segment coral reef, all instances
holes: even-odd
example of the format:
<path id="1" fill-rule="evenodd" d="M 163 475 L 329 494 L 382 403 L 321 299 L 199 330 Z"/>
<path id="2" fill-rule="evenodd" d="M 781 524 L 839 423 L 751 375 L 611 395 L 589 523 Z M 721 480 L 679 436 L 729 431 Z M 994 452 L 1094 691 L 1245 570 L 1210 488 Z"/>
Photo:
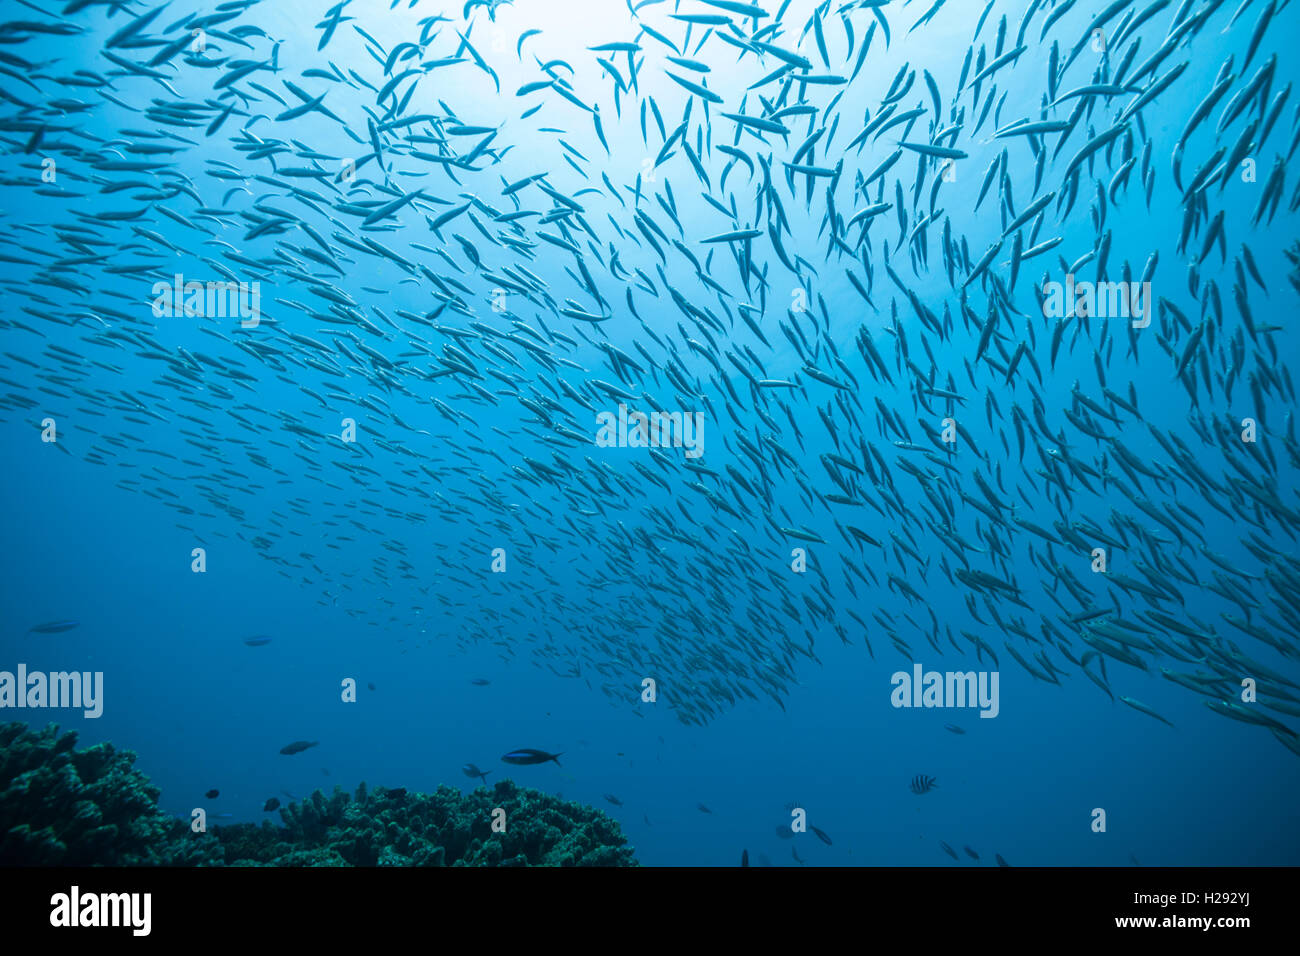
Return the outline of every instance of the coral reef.
<path id="1" fill-rule="evenodd" d="M 159 792 L 133 765 L 137 755 L 106 743 L 76 751 L 76 733 L 60 734 L 56 725 L 32 732 L 22 723 L 0 724 L 0 865 L 299 866 L 636 866 L 633 854 L 617 822 L 599 810 L 520 787 L 507 779 L 465 794 L 443 785 L 430 795 L 361 784 L 353 795 L 337 787 L 329 797 L 319 791 L 279 810 L 283 828 L 270 823 L 215 826 L 210 833 L 192 833 L 187 821 L 164 814 L 157 806 Z M 505 832 L 494 832 L 492 825 L 496 809 L 504 810 Z"/>
<path id="2" fill-rule="evenodd" d="M 222 850 L 212 835 L 191 833 L 187 823 L 158 810 L 158 791 L 133 765 L 137 755 L 105 743 L 76 751 L 77 733 L 60 734 L 56 724 L 34 732 L 21 723 L 0 724 L 0 865 L 45 865 L 78 866 L 113 865 L 184 866 L 221 864 Z"/>
<path id="3" fill-rule="evenodd" d="M 597 809 L 559 799 L 504 780 L 465 794 L 443 785 L 430 795 L 380 787 L 369 791 L 363 782 L 353 796 L 337 787 L 329 797 L 318 790 L 305 800 L 280 809 L 284 826 L 241 824 L 216 828 L 230 865 L 396 866 L 620 866 L 637 865 L 617 822 Z M 498 807 L 505 812 L 505 832 L 492 832 L 493 813 Z"/>

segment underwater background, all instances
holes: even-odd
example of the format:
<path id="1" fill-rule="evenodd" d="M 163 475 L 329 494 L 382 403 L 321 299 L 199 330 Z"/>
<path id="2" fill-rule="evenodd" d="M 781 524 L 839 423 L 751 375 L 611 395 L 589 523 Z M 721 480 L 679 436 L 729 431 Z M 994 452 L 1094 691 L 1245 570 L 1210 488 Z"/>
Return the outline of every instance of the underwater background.
<path id="1" fill-rule="evenodd" d="M 136 751 L 168 814 L 230 813 L 214 823 L 277 821 L 263 804 L 364 782 L 416 791 L 477 786 L 462 766 L 600 808 L 618 821 L 643 865 L 762 865 L 1084 865 L 1293 865 L 1300 861 L 1296 734 L 1300 508 L 1291 380 L 1300 285 L 1294 278 L 1297 100 L 1283 99 L 1252 180 L 1221 172 L 1190 201 L 1170 173 L 1175 145 L 1227 59 L 1237 77 L 1181 151 L 1182 187 L 1222 147 L 1214 168 L 1295 80 L 1300 11 L 1293 2 L 786 4 L 769 42 L 841 82 L 787 84 L 785 105 L 807 101 L 783 137 L 721 116 L 775 114 L 784 79 L 747 89 L 786 61 L 734 46 L 772 22 L 706 3 L 346 3 L 175 4 L 109 46 L 150 4 L 4 3 L 0 324 L 0 431 L 6 476 L 0 670 L 103 672 L 103 716 L 5 708 L 0 719 L 50 723 Z M 1102 246 L 1115 281 L 1159 256 L 1151 287 L 1159 305 L 1149 329 L 1105 317 L 1069 329 L 1058 356 L 1034 287 Z M 597 446 L 597 415 L 621 403 L 703 414 L 702 452 Z M 258 326 L 227 317 L 154 315 L 155 281 L 222 279 L 213 261 L 262 286 Z M 1145 669 L 1109 659 L 1106 692 L 1075 665 L 1085 651 L 1079 587 L 1183 656 L 1143 643 Z M 892 674 L 924 670 L 999 672 L 999 710 L 893 707 Z M 1078 519 L 1124 540 L 1112 571 L 1148 581 L 1163 553 L 1192 573 L 1156 595 L 1104 583 L 1088 552 L 1022 528 L 1011 516 L 1043 528 Z M 1078 98 L 1043 105 L 1089 83 L 1125 89 L 1097 95 L 1062 151 L 1049 131 L 1040 186 L 1029 137 L 994 137 L 1017 118 L 1068 120 Z M 872 185 L 857 187 L 904 143 L 936 142 L 925 71 L 962 156 L 933 201 L 943 158 L 910 149 Z M 1235 697 L 1246 676 L 1279 693 L 1282 734 L 1203 705 Z M 1059 236 L 1061 244 L 1011 269 L 1010 220 L 1048 191 L 1058 194 L 1022 248 Z M 1141 65 L 1188 15 L 1202 18 L 1141 81 L 1112 76 L 1131 42 Z M 1123 138 L 1066 172 L 1078 149 L 1120 121 L 1133 139 L 1131 180 L 1115 185 Z M 852 150 L 847 145 L 905 82 L 896 109 L 923 113 Z M 207 29 L 206 47 L 143 66 L 203 18 L 236 11 Z M 1259 101 L 1216 132 L 1226 106 L 1271 61 Z M 1181 439 L 1217 491 L 1190 477 L 1150 429 Z M 1136 117 L 1117 118 L 1134 98 L 1184 60 L 1190 65 Z M 1003 523 L 974 508 L 977 472 L 1006 504 Z M 1141 410 L 1080 411 L 1075 388 L 1099 402 L 1105 387 Z M 975 87 L 968 49 L 986 63 L 1022 44 L 1026 49 Z M 1245 417 L 1259 420 L 1262 455 L 1230 444 Z M 1285 176 L 1276 216 L 1255 213 L 1275 167 Z M 499 758 L 522 747 L 560 754 L 559 761 L 514 767 Z M 953 452 L 930 440 L 950 415 L 966 429 Z M 1204 694 L 1162 676 L 1161 669 L 1212 674 Z M 1169 504 L 1186 541 L 1133 503 Z M 1090 24 L 1113 6 L 1102 32 L 1124 43 L 1094 51 Z M 962 581 L 960 567 L 989 572 L 1018 591 Z M 287 80 L 329 108 L 276 120 L 301 104 Z M 865 225 L 845 226 L 854 212 L 880 201 L 895 205 Z M 1053 683 L 1003 652 L 1049 658 Z M 1153 610 L 1207 636 L 1195 640 L 1141 615 Z M 794 807 L 825 834 L 788 833 Z M 798 146 L 831 121 L 839 127 L 795 161 Z M 1002 241 L 986 275 L 965 282 L 988 247 Z M 666 159 L 650 99 L 677 143 Z M 1095 440 L 1062 414 L 1068 408 L 1109 437 Z M 244 60 L 269 66 L 214 88 Z M 422 195 L 368 223 L 376 209 L 418 189 Z M 517 200 L 539 217 L 494 221 Z M 1226 244 L 1202 248 L 1220 210 Z M 718 95 L 718 104 L 672 80 L 670 71 Z M 866 331 L 892 380 L 857 343 Z M 1251 621 L 1271 642 L 1234 627 L 1223 615 Z M 990 309 L 997 315 L 993 345 L 979 343 Z M 1114 441 L 1150 473 L 1117 464 Z M 980 206 L 985 172 L 1008 153 Z M 905 423 L 907 449 L 879 406 Z M 637 205 L 663 232 L 635 225 Z"/>

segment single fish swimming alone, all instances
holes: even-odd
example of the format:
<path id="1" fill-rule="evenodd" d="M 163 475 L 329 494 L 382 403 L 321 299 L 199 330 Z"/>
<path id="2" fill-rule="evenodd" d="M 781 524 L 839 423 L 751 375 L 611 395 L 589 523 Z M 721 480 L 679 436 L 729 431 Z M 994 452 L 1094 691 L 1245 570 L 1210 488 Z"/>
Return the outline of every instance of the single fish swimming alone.
<path id="1" fill-rule="evenodd" d="M 463 774 L 468 777 L 475 778 L 480 778 L 485 785 L 487 782 L 486 777 L 492 771 L 483 771 L 473 763 L 467 763 L 461 768 Z"/>
<path id="2" fill-rule="evenodd" d="M 562 752 L 554 754 L 539 750 L 527 748 L 523 748 L 509 752 L 501 757 L 501 761 L 516 765 L 533 765 L 552 761 L 559 765 L 558 757 L 563 755 Z"/>
<path id="3" fill-rule="evenodd" d="M 265 635 L 254 635 L 243 639 L 244 644 L 251 647 L 264 646 L 272 642 L 272 637 Z"/>
<path id="4" fill-rule="evenodd" d="M 910 787 L 911 792 L 918 795 L 925 794 L 930 792 L 937 787 L 937 783 L 934 778 L 923 774 L 914 777 L 911 782 Z"/>
<path id="5" fill-rule="evenodd" d="M 300 753 L 318 745 L 319 741 L 305 741 L 299 740 L 291 743 L 281 748 L 279 752 L 285 755 L 292 755 Z"/>
<path id="6" fill-rule="evenodd" d="M 80 622 L 68 620 L 56 621 L 39 624 L 29 628 L 28 633 L 49 634 L 62 633 L 78 627 Z"/>

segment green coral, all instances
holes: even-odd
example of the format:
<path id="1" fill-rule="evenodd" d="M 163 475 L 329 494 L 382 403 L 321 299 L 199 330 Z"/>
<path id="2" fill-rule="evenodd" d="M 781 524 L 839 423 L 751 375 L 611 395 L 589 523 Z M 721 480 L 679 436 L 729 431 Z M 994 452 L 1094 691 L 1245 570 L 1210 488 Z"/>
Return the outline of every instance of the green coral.
<path id="1" fill-rule="evenodd" d="M 209 835 L 192 833 L 184 822 L 161 812 L 156 805 L 159 792 L 133 765 L 137 755 L 105 743 L 76 751 L 77 733 L 60 734 L 55 724 L 35 733 L 19 722 L 0 725 L 0 864 L 78 866 L 119 865 L 185 866 L 218 864 L 223 860 L 220 845 Z"/>
<path id="2" fill-rule="evenodd" d="M 466 795 L 442 785 L 432 795 L 382 787 L 369 791 L 363 782 L 353 796 L 337 787 L 329 797 L 319 791 L 280 810 L 283 826 L 243 824 L 215 828 L 231 865 L 398 866 L 625 866 L 637 865 L 617 822 L 599 810 L 516 786 L 511 780 L 498 781 L 492 790 L 481 787 Z M 505 832 L 493 832 L 492 823 L 497 807 L 505 811 Z"/>
<path id="3" fill-rule="evenodd" d="M 129 866 L 241 865 L 248 866 L 635 866 L 634 856 L 617 822 L 597 809 L 517 786 L 508 780 L 464 794 L 444 785 L 431 794 L 360 785 L 352 795 L 337 787 L 329 797 L 320 791 L 279 810 L 284 826 L 244 824 L 214 827 L 212 833 L 193 833 L 186 822 L 161 812 L 157 804 L 159 792 L 133 765 L 137 755 L 105 743 L 77 751 L 74 731 L 61 735 L 56 725 L 34 732 L 21 723 L 0 724 L 0 865 Z M 505 832 L 493 831 L 494 811 L 505 810 Z"/>

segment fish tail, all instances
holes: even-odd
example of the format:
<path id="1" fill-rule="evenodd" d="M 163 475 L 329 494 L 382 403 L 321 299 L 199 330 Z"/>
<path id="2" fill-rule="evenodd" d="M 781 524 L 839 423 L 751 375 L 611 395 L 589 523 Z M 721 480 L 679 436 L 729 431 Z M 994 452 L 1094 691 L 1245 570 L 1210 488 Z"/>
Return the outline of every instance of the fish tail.
<path id="1" fill-rule="evenodd" d="M 550 759 L 555 762 L 558 766 L 562 766 L 559 761 L 557 757 L 564 755 L 562 754 L 558 754 L 552 755 Z"/>

